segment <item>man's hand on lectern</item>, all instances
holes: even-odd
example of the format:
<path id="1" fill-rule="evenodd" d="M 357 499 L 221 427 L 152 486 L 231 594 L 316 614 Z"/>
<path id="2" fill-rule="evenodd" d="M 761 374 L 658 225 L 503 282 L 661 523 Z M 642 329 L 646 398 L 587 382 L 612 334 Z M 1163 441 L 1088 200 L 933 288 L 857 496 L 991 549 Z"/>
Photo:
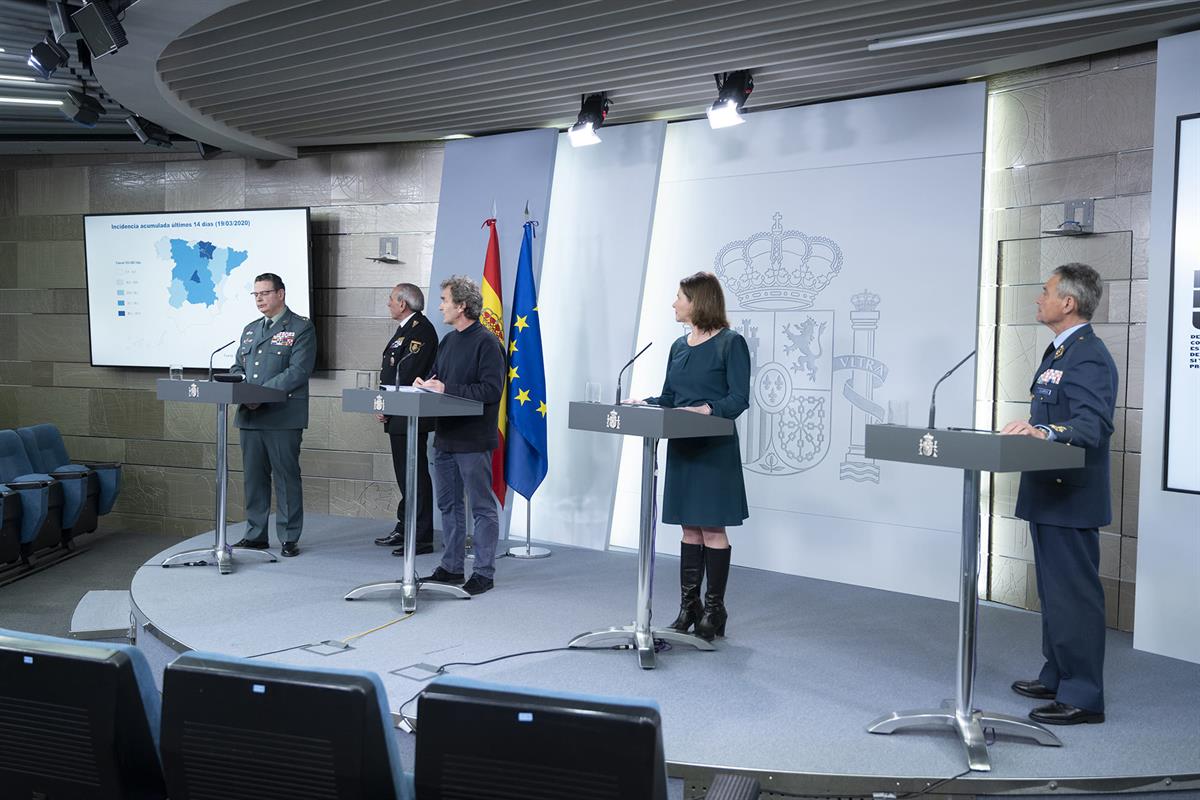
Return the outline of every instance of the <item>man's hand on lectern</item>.
<path id="1" fill-rule="evenodd" d="M 1041 439 L 1046 439 L 1047 435 L 1045 431 L 1032 425 L 1026 420 L 1015 420 L 1004 426 L 1000 433 L 1004 435 L 1021 435 L 1030 436 Z"/>

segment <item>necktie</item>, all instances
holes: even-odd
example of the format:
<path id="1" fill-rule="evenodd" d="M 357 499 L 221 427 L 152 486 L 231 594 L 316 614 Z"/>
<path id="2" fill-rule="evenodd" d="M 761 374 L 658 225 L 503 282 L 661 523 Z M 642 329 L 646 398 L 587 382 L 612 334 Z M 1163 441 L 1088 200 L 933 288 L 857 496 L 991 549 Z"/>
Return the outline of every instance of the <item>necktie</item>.
<path id="1" fill-rule="evenodd" d="M 1056 347 L 1053 341 L 1047 346 L 1044 352 L 1042 358 L 1043 361 L 1056 351 Z"/>

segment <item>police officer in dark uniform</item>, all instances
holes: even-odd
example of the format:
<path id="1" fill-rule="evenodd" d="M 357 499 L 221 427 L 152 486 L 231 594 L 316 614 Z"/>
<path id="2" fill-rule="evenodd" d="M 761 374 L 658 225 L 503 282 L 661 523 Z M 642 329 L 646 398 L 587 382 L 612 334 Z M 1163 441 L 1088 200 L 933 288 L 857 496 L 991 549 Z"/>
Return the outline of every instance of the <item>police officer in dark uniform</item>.
<path id="1" fill-rule="evenodd" d="M 1086 465 L 1080 469 L 1027 472 L 1021 478 L 1015 516 L 1029 521 L 1034 548 L 1037 588 L 1041 604 L 1044 665 L 1037 679 L 1016 681 L 1011 686 L 1018 694 L 1051 702 L 1032 711 L 1029 716 L 1036 722 L 1061 725 L 1104 722 L 1103 671 L 1105 639 L 1105 601 L 1099 574 L 1099 528 L 1111 522 L 1109 448 L 1119 374 L 1108 350 L 1089 323 L 1104 290 L 1100 275 L 1088 265 L 1071 263 L 1056 268 L 1037 301 L 1037 319 L 1056 333 L 1045 353 L 1031 384 L 1031 418 L 1008 423 L 1001 433 L 1032 436 L 1084 448 Z"/>
<path id="2" fill-rule="evenodd" d="M 260 549 L 268 547 L 268 525 L 272 480 L 274 480 L 277 512 L 276 529 L 283 557 L 298 556 L 304 513 L 299 459 L 303 429 L 307 427 L 309 408 L 309 380 L 315 364 L 317 338 L 311 321 L 294 313 L 286 306 L 284 282 L 277 274 L 265 273 L 255 278 L 253 296 L 262 315 L 243 329 L 232 372 L 243 374 L 247 382 L 289 392 L 285 402 L 240 405 L 235 416 L 242 448 L 247 526 L 246 535 L 233 546 Z"/>
<path id="3" fill-rule="evenodd" d="M 411 386 L 416 379 L 430 376 L 438 346 L 437 332 L 433 325 L 422 313 L 425 305 L 423 293 L 412 283 L 397 284 L 389 295 L 388 307 L 391 317 L 400 324 L 383 351 L 380 380 L 383 386 Z M 427 441 L 434 424 L 433 417 L 419 421 L 418 435 L 416 553 L 424 554 L 433 552 L 433 507 L 432 484 L 428 466 Z M 396 481 L 402 493 L 406 491 L 407 448 L 407 418 L 379 415 L 390 438 L 391 453 Z M 404 556 L 404 526 L 406 498 L 402 497 L 397 507 L 397 522 L 392 532 L 375 540 L 376 545 L 393 547 L 392 556 Z"/>

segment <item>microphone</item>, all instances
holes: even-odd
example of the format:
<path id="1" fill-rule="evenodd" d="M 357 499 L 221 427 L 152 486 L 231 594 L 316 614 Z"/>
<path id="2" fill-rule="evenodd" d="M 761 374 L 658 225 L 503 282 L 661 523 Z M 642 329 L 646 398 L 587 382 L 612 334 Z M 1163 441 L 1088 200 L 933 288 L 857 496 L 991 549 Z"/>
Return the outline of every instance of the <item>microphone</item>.
<path id="1" fill-rule="evenodd" d="M 208 380 L 210 383 L 213 379 L 213 360 L 216 354 L 225 349 L 236 342 L 237 338 L 219 347 L 210 354 L 210 358 L 208 370 Z"/>
<path id="2" fill-rule="evenodd" d="M 394 381 L 394 388 L 398 390 L 399 386 L 399 379 L 400 365 L 408 358 L 415 354 L 411 350 L 400 358 L 395 364 Z"/>
<path id="3" fill-rule="evenodd" d="M 616 394 L 616 404 L 620 406 L 622 399 L 622 379 L 625 372 L 654 342 L 650 342 L 644 347 L 632 358 L 627 363 L 621 370 L 618 375 Z"/>
<path id="4" fill-rule="evenodd" d="M 940 378 L 934 385 L 931 395 L 931 400 L 928 419 L 928 429 L 934 429 L 935 413 L 935 400 L 938 387 L 960 367 L 977 353 L 973 350 Z"/>

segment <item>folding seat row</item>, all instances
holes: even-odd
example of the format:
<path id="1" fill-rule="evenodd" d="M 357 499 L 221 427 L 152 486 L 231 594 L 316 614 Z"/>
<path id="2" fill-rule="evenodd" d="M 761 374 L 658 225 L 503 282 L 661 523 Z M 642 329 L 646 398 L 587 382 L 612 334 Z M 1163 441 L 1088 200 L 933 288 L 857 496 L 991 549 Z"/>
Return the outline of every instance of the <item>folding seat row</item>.
<path id="1" fill-rule="evenodd" d="M 64 639 L 0 630 L 0 793 L 5 797 L 102 800 L 276 800 L 450 800 L 591 798 L 595 800 L 667 800 L 660 712 L 652 701 L 540 692 L 446 676 L 434 680 L 420 695 L 415 774 L 404 771 L 385 691 L 378 674 L 356 670 L 289 666 L 195 651 L 180 656 L 166 668 L 160 697 L 144 654 L 136 647 Z M 756 800 L 760 791 L 757 781 L 746 776 L 717 775 L 706 796 L 723 800 Z"/>
<path id="2" fill-rule="evenodd" d="M 96 530 L 99 517 L 110 512 L 120 491 L 121 465 L 114 463 L 74 463 L 69 457 L 58 429 L 53 424 L 41 424 L 14 430 L 0 430 L 0 565 L 18 562 L 27 567 L 34 552 L 61 546 L 69 548 L 75 536 Z"/>

